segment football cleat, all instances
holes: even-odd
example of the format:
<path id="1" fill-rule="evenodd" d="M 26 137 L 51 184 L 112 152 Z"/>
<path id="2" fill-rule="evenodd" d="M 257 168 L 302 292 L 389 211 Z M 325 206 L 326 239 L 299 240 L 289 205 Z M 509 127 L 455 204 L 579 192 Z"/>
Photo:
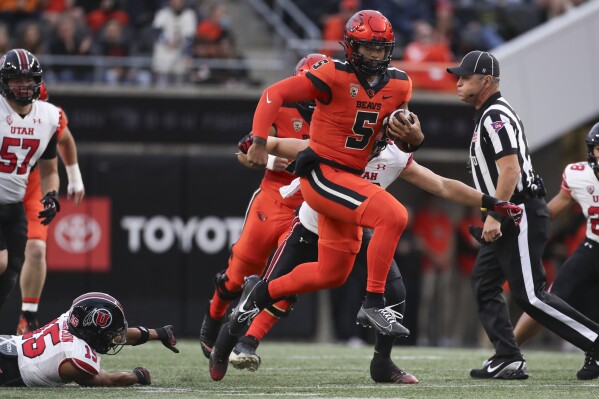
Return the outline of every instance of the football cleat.
<path id="1" fill-rule="evenodd" d="M 246 327 L 250 324 L 252 319 L 262 310 L 257 303 L 257 293 L 261 286 L 265 284 L 263 280 L 255 275 L 247 277 L 246 276 L 242 294 L 238 304 L 233 310 L 230 317 L 229 326 L 229 330 L 230 334 L 237 336 L 241 335 Z"/>
<path id="2" fill-rule="evenodd" d="M 409 335 L 411 332 L 397 321 L 397 317 L 403 317 L 400 313 L 392 309 L 393 306 L 390 306 L 382 308 L 365 308 L 362 306 L 359 311 L 357 317 L 357 324 L 360 324 L 365 327 L 373 327 L 382 334 L 400 337 L 404 337 Z"/>
<path id="3" fill-rule="evenodd" d="M 220 354 L 218 350 L 214 349 L 210 355 L 209 366 L 209 370 L 211 379 L 215 381 L 219 381 L 223 379 L 226 374 L 228 367 L 228 360 L 226 356 Z"/>
<path id="4" fill-rule="evenodd" d="M 259 367 L 261 363 L 261 357 L 255 353 L 260 341 L 252 336 L 243 336 L 236 345 L 229 357 L 229 362 L 237 369 L 246 369 L 252 372 L 256 371 Z"/>
<path id="5" fill-rule="evenodd" d="M 526 379 L 528 378 L 526 362 L 522 355 L 500 356 L 495 355 L 483 363 L 483 367 L 480 369 L 472 369 L 470 373 L 470 377 L 477 379 Z"/>
<path id="6" fill-rule="evenodd" d="M 219 381 L 223 379 L 226 374 L 228 368 L 229 358 L 230 355 L 237 342 L 237 337 L 230 334 L 229 329 L 227 324 L 224 324 L 220 330 L 217 338 L 210 355 L 209 370 L 212 380 Z"/>
<path id="7" fill-rule="evenodd" d="M 409 384 L 416 384 L 420 381 L 416 377 L 402 370 L 396 366 L 390 358 L 380 359 L 376 357 L 372 359 L 370 366 L 370 371 L 371 377 L 375 382 L 380 383 Z"/>
<path id="8" fill-rule="evenodd" d="M 578 371 L 576 375 L 578 380 L 589 380 L 594 379 L 599 377 L 599 351 L 597 347 L 597 344 L 593 344 L 593 347 L 585 353 L 585 360 L 582 368 Z"/>
<path id="9" fill-rule="evenodd" d="M 23 311 L 21 313 L 16 331 L 16 335 L 22 335 L 37 330 L 39 325 L 37 318 L 37 312 Z"/>
<path id="10" fill-rule="evenodd" d="M 200 340 L 201 348 L 203 353 L 206 358 L 210 358 L 211 352 L 220 330 L 222 324 L 225 317 L 217 319 L 213 319 L 210 315 L 210 305 L 208 305 L 202 324 L 200 334 Z"/>

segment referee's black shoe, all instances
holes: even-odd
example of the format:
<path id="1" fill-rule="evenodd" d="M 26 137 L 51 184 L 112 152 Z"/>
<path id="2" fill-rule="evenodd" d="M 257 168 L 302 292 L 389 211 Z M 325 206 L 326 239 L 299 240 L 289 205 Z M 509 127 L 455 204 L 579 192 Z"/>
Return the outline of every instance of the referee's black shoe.
<path id="1" fill-rule="evenodd" d="M 594 343 L 592 347 L 585 354 L 585 361 L 583 366 L 577 373 L 577 379 L 582 380 L 589 380 L 594 379 L 599 377 L 599 343 Z"/>
<path id="2" fill-rule="evenodd" d="M 482 369 L 472 369 L 470 373 L 470 377 L 477 379 L 526 379 L 529 377 L 527 373 L 526 361 L 521 355 L 499 356 L 495 355 L 485 362 L 484 363 Z"/>

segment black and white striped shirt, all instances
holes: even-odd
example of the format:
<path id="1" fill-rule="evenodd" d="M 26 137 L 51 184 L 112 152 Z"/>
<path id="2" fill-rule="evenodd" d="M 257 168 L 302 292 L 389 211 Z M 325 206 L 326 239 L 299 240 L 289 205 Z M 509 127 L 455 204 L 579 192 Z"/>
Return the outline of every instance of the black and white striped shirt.
<path id="1" fill-rule="evenodd" d="M 473 178 L 476 189 L 491 196 L 495 196 L 498 181 L 499 171 L 496 160 L 506 155 L 517 154 L 521 172 L 521 176 L 516 186 L 514 194 L 530 189 L 533 179 L 533 170 L 526 138 L 521 120 L 506 100 L 497 92 L 490 97 L 477 112 L 475 118 L 475 129 L 470 148 L 470 158 Z"/>

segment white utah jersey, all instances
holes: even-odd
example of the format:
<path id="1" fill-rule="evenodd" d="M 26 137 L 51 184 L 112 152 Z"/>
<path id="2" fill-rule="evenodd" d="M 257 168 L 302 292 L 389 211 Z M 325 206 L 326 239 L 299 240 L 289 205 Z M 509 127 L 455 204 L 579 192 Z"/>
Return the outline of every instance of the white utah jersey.
<path id="1" fill-rule="evenodd" d="M 30 112 L 23 118 L 12 109 L 4 97 L 0 96 L 0 200 L 0 204 L 16 203 L 23 200 L 30 170 L 47 148 L 49 142 L 60 126 L 61 118 L 61 111 L 58 107 L 43 101 L 35 101 Z"/>
<path id="2" fill-rule="evenodd" d="M 21 377 L 27 386 L 35 386 L 54 387 L 66 384 L 59 375 L 59 368 L 62 363 L 69 361 L 77 368 L 91 375 L 97 375 L 100 370 L 100 358 L 85 341 L 72 335 L 67 329 L 68 312 L 63 314 L 57 319 L 32 333 L 13 337 L 18 350 L 18 361 Z"/>
<path id="3" fill-rule="evenodd" d="M 397 179 L 405 168 L 409 166 L 413 158 L 411 153 L 405 153 L 391 142 L 377 157 L 369 161 L 362 176 L 365 179 L 386 189 L 392 183 Z M 318 235 L 318 213 L 311 208 L 306 202 L 303 202 L 299 211 L 299 216 L 301 224 L 312 232 Z"/>
<path id="4" fill-rule="evenodd" d="M 561 187 L 565 191 L 580 205 L 584 214 L 587 219 L 587 226 L 586 237 L 594 241 L 599 242 L 599 181 L 594 172 L 587 162 L 580 162 L 567 165 L 563 173 L 563 178 Z"/>

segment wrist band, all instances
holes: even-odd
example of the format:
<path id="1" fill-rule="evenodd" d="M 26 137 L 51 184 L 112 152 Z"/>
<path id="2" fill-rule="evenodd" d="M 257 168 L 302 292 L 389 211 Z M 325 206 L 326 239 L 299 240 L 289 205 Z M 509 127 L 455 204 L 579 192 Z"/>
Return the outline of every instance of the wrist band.
<path id="1" fill-rule="evenodd" d="M 146 343 L 149 339 L 149 331 L 146 327 L 138 326 L 134 328 L 136 328 L 140 331 L 141 335 L 138 341 L 134 344 L 132 345 L 135 346 L 140 345 Z"/>
<path id="2" fill-rule="evenodd" d="M 492 197 L 486 194 L 483 194 L 482 197 L 482 208 L 484 208 L 488 210 L 492 210 L 494 205 L 498 202 L 497 201 L 494 197 Z"/>
<path id="3" fill-rule="evenodd" d="M 65 167 L 67 175 L 68 181 L 73 184 L 75 183 L 82 182 L 82 178 L 78 163 L 75 163 L 71 165 L 66 165 Z"/>

